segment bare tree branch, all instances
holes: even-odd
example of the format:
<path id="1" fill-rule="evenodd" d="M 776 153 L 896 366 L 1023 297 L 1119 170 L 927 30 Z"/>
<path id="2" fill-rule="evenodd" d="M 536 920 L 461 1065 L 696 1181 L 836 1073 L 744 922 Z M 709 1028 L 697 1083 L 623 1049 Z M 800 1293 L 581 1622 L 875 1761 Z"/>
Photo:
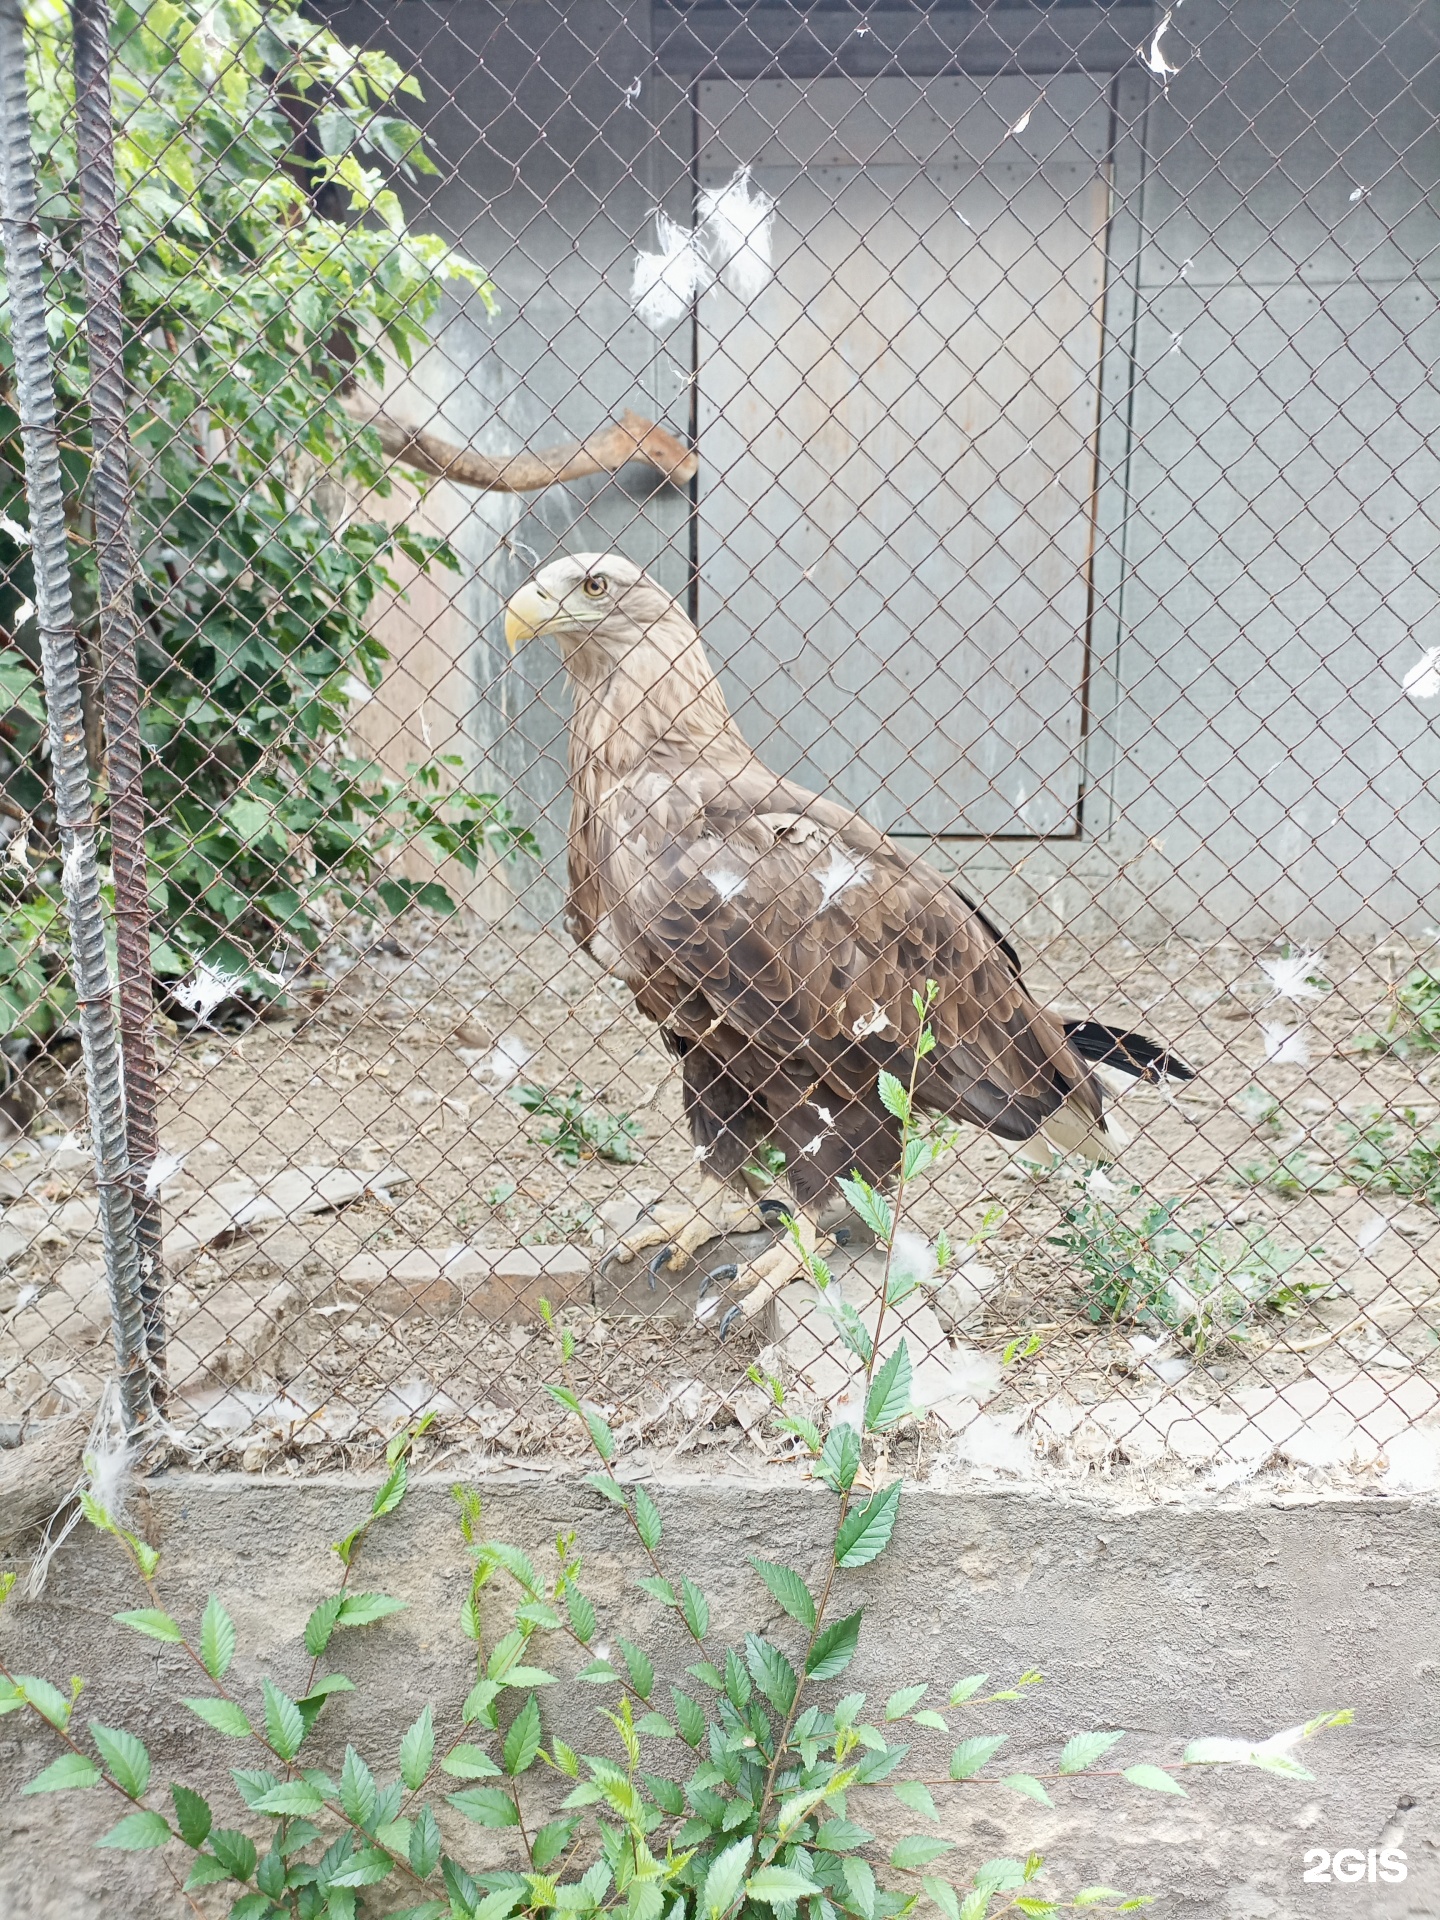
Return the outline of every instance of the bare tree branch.
<path id="1" fill-rule="evenodd" d="M 652 421 L 626 410 L 616 422 L 579 441 L 570 441 L 548 448 L 496 457 L 454 445 L 423 429 L 407 426 L 357 390 L 346 397 L 345 406 L 353 418 L 377 429 L 384 453 L 424 472 L 469 487 L 509 493 L 524 492 L 602 472 L 614 472 L 635 459 L 649 464 L 676 486 L 686 485 L 698 470 L 698 455 Z"/>

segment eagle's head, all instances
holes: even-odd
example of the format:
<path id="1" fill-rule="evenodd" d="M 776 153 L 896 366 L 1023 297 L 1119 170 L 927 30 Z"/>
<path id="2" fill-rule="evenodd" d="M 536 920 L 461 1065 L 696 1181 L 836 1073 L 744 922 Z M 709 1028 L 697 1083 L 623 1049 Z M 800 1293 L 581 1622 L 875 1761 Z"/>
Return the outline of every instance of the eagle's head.
<path id="1" fill-rule="evenodd" d="M 667 641 L 693 644 L 694 631 L 670 594 L 628 559 L 616 554 L 575 554 L 552 561 L 512 596 L 506 608 L 505 635 L 512 653 L 521 642 L 542 633 L 556 637 L 567 671 L 582 681 L 597 681 L 641 649 L 657 648 L 668 654 Z"/>

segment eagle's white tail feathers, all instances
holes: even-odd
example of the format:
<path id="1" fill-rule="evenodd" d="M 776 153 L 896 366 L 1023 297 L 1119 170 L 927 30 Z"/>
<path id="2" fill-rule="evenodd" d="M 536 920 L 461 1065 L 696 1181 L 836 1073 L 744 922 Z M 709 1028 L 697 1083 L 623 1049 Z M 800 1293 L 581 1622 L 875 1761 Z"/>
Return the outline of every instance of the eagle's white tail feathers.
<path id="1" fill-rule="evenodd" d="M 1103 1117 L 1097 1120 L 1073 1101 L 1067 1101 L 1046 1119 L 1041 1132 L 1060 1152 L 1077 1154 L 1091 1161 L 1109 1163 L 1115 1159 L 1118 1147 L 1125 1143 L 1115 1137 L 1112 1127 Z"/>

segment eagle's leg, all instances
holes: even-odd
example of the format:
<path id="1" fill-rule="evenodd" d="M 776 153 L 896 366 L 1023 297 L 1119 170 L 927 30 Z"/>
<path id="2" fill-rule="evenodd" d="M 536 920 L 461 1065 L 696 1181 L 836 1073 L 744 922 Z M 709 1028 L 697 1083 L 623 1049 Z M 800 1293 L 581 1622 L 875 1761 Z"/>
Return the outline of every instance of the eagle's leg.
<path id="1" fill-rule="evenodd" d="M 733 1291 L 743 1295 L 740 1311 L 747 1317 L 752 1317 L 764 1309 L 771 1299 L 792 1281 L 809 1276 L 809 1258 L 816 1250 L 819 1234 L 815 1216 L 804 1208 L 796 1208 L 790 1216 L 791 1224 L 783 1239 L 740 1269 Z"/>
<path id="2" fill-rule="evenodd" d="M 728 1182 L 705 1174 L 696 1197 L 690 1204 L 659 1205 L 618 1240 L 612 1258 L 626 1264 L 640 1251 L 653 1246 L 667 1246 L 670 1250 L 664 1265 L 676 1270 L 704 1243 L 730 1235 L 758 1231 L 766 1224 L 753 1198 L 737 1193 Z"/>

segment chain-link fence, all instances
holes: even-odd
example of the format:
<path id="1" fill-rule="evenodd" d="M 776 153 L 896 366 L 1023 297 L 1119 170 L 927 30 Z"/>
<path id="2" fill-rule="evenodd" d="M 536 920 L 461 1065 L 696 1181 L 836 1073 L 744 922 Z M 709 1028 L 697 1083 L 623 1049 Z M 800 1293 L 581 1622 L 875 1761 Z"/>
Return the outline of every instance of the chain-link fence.
<path id="1" fill-rule="evenodd" d="M 286 1470 L 368 1458 L 423 1410 L 432 1453 L 559 1458 L 568 1444 L 548 1382 L 603 1404 L 634 1470 L 671 1457 L 803 1473 L 815 1431 L 851 1419 L 857 1352 L 889 1354 L 888 1462 L 925 1478 L 1114 1476 L 1146 1487 L 1440 1484 L 1440 852 L 1440 572 L 1435 561 L 1437 0 L 1050 0 L 956 4 L 126 0 L 110 29 L 133 575 L 103 483 L 106 419 L 83 251 L 71 17 L 52 0 L 28 9 L 29 102 L 89 758 L 114 875 L 122 977 L 143 904 L 125 847 L 113 645 L 138 660 L 160 1096 L 158 1151 L 130 1126 L 140 1233 L 160 1200 L 160 1269 L 149 1273 L 149 1352 L 170 1441 L 196 1459 Z M 0 1167 L 0 1437 L 92 1422 L 114 1366 L 38 658 L 16 392 L 7 351 L 0 411 L 0 872 L 5 1151 Z M 927 981 L 936 1049 L 915 1068 L 918 1104 L 959 1124 L 950 1156 L 907 1181 L 893 1247 L 856 1167 L 886 1188 L 901 1151 L 876 1075 L 910 1081 Z M 142 992 L 121 1031 L 133 1106 L 145 1020 Z"/>

